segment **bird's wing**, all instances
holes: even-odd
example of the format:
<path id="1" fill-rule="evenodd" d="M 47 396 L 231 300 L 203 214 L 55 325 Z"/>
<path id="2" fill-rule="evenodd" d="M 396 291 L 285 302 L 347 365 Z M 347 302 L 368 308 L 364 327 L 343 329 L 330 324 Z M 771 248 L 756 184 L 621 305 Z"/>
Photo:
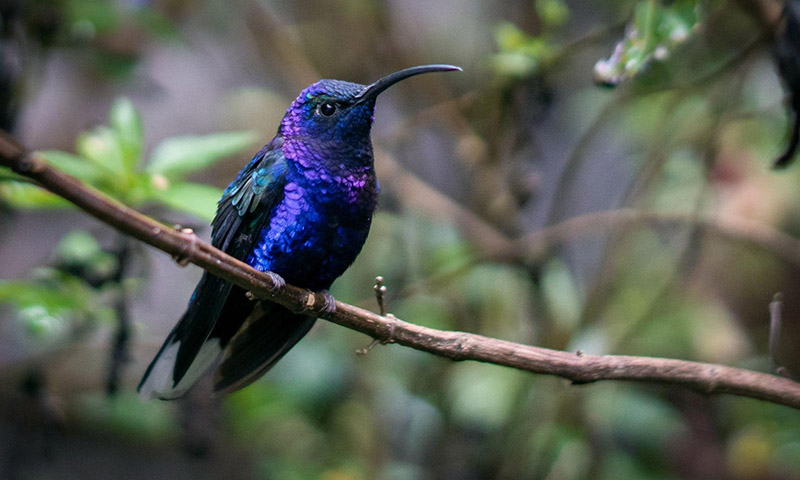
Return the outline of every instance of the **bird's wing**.
<path id="1" fill-rule="evenodd" d="M 255 228 L 263 225 L 272 208 L 282 199 L 288 163 L 280 147 L 283 142 L 277 139 L 264 146 L 239 174 L 226 190 L 219 202 L 217 212 L 212 224 L 212 245 L 240 259 L 246 258 L 255 243 L 258 232 Z"/>
<path id="2" fill-rule="evenodd" d="M 244 296 L 244 291 L 215 276 L 204 273 L 194 292 L 184 315 L 173 329 L 147 370 L 138 388 L 142 397 L 175 398 L 184 394 L 206 370 L 215 364 L 230 337 L 226 338 L 209 338 L 225 310 L 224 321 L 235 321 L 247 317 L 249 311 L 235 312 L 227 312 L 233 309 L 252 310 L 252 305 Z M 241 260 L 245 260 L 254 246 L 261 228 L 268 222 L 271 210 L 282 198 L 288 164 L 280 148 L 280 140 L 273 140 L 258 152 L 226 190 L 219 202 L 216 215 L 212 223 L 212 245 Z M 238 325 L 232 325 L 222 330 L 238 330 Z"/>

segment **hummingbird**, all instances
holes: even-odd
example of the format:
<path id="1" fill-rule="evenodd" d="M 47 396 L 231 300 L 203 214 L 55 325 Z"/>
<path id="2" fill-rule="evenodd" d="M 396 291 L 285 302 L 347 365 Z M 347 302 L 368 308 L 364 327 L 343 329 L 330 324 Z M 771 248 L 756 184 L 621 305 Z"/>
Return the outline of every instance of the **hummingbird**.
<path id="1" fill-rule="evenodd" d="M 377 97 L 389 87 L 412 76 L 431 72 L 460 71 L 459 67 L 448 65 L 423 65 L 394 72 L 368 85 L 328 79 L 321 80 L 305 88 L 286 111 L 275 137 L 255 154 L 222 194 L 212 226 L 211 244 L 260 271 L 272 275 L 278 285 L 285 283 L 325 293 L 326 308 L 331 311 L 335 304 L 326 290 L 356 259 L 368 235 L 379 192 L 370 133 Z M 263 375 L 313 327 L 316 318 L 293 313 L 277 303 L 250 300 L 245 289 L 205 272 L 194 290 L 186 310 L 148 367 L 138 387 L 141 398 L 175 399 L 182 396 L 207 372 L 214 368 L 214 391 L 227 393 L 243 388 Z"/>

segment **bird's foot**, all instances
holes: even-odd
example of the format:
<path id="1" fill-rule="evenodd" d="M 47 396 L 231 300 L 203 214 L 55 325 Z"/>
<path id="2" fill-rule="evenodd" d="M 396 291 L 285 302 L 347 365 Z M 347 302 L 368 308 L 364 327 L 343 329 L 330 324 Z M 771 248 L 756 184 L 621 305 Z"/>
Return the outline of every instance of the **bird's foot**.
<path id="1" fill-rule="evenodd" d="M 278 291 L 282 289 L 286 286 L 286 282 L 279 274 L 269 271 L 265 271 L 264 274 L 270 278 L 271 284 L 267 287 L 270 293 L 273 294 Z M 251 301 L 258 301 L 259 297 L 251 291 L 247 291 L 245 294 L 247 299 Z"/>
<path id="2" fill-rule="evenodd" d="M 329 315 L 336 312 L 336 300 L 326 289 L 320 292 L 323 297 L 324 304 L 322 308 L 322 312 Z"/>
<path id="3" fill-rule="evenodd" d="M 264 272 L 272 281 L 273 285 L 269 291 L 273 293 L 282 289 L 286 286 L 286 283 L 282 276 L 276 273 L 269 271 Z"/>

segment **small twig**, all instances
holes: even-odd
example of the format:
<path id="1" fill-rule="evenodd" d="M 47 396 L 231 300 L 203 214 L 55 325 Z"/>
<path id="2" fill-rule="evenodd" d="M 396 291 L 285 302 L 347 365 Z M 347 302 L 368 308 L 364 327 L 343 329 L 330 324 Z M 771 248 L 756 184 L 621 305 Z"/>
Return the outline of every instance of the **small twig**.
<path id="1" fill-rule="evenodd" d="M 577 216 L 545 228 L 527 234 L 517 239 L 507 248 L 489 252 L 486 259 L 508 262 L 528 262 L 541 258 L 561 242 L 627 224 L 635 224 L 650 227 L 680 227 L 686 225 L 700 227 L 703 231 L 729 239 L 738 243 L 758 247 L 795 266 L 800 268 L 800 241 L 793 237 L 766 224 L 742 218 L 722 217 L 705 217 L 677 212 L 640 211 L 630 208 L 622 208 L 617 210 L 599 211 Z"/>
<path id="2" fill-rule="evenodd" d="M 379 308 L 379 312 L 381 316 L 385 316 L 386 314 L 385 294 L 388 288 L 383 284 L 383 276 L 377 276 L 375 280 L 375 284 L 373 288 L 375 292 L 376 298 L 377 303 Z"/>
<path id="3" fill-rule="evenodd" d="M 466 238 L 480 249 L 485 250 L 496 250 L 510 247 L 510 242 L 506 235 L 474 212 L 448 197 L 432 186 L 427 182 L 403 167 L 390 153 L 376 145 L 375 150 L 376 169 L 381 171 L 382 177 L 389 180 L 382 183 L 386 187 L 381 191 L 402 199 L 406 207 L 431 214 L 436 218 L 442 217 L 451 220 L 460 226 Z"/>
<path id="4" fill-rule="evenodd" d="M 106 391 L 109 396 L 114 396 L 118 391 L 123 368 L 129 360 L 128 350 L 132 328 L 129 313 L 127 292 L 124 285 L 124 281 L 131 257 L 131 248 L 130 239 L 125 235 L 120 240 L 120 248 L 117 254 L 118 268 L 112 280 L 116 285 L 116 298 L 114 307 L 117 318 L 117 330 L 113 340 L 106 386 Z"/>
<path id="5" fill-rule="evenodd" d="M 782 293 L 778 292 L 774 296 L 769 305 L 770 322 L 769 341 L 769 346 L 768 344 L 771 371 L 778 375 L 785 376 L 787 372 L 785 368 L 780 365 L 777 359 L 778 344 L 780 340 L 782 325 L 783 301 L 783 297 Z"/>
<path id="6" fill-rule="evenodd" d="M 382 276 L 377 276 L 375 279 L 374 291 L 379 310 L 381 316 L 386 318 L 395 319 L 394 315 L 387 313 L 385 295 L 387 288 L 383 283 L 384 280 Z M 367 347 L 356 349 L 356 355 L 367 355 L 377 344 L 386 344 L 393 343 L 394 326 L 394 322 L 392 322 L 389 327 L 387 336 L 382 339 L 375 337 Z"/>
<path id="7" fill-rule="evenodd" d="M 356 355 L 363 356 L 368 354 L 380 341 L 377 338 L 372 340 L 368 346 L 360 348 L 355 351 Z"/>

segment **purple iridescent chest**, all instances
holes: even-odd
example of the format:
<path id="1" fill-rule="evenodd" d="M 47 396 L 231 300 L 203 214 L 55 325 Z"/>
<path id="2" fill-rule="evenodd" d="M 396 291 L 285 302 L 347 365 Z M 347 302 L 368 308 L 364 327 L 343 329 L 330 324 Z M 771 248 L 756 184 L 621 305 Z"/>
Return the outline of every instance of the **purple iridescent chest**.
<path id="1" fill-rule="evenodd" d="M 322 162 L 305 163 L 290 160 L 282 200 L 274 206 L 269 216 L 270 222 L 259 232 L 257 244 L 247 260 L 248 264 L 261 271 L 272 271 L 282 276 L 288 283 L 316 290 L 325 289 L 349 267 L 360 251 L 367 237 L 377 200 L 378 186 L 372 163 L 356 168 L 351 166 L 337 165 L 324 167 Z"/>

